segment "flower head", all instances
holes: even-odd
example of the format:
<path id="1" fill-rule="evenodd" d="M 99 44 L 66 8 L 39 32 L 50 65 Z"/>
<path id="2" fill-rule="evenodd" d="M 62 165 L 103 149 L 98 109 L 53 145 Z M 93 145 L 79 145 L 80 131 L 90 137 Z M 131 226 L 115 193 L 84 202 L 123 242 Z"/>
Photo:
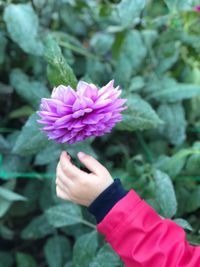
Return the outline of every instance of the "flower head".
<path id="1" fill-rule="evenodd" d="M 83 81 L 79 81 L 76 92 L 69 86 L 65 86 L 61 85 L 53 89 L 51 98 L 42 98 L 39 112 L 37 112 L 41 118 L 38 122 L 46 125 L 41 129 L 47 134 L 49 139 L 53 139 L 60 143 L 67 143 L 72 144 L 76 142 L 82 141 L 92 136 L 100 136 L 110 132 L 117 122 L 122 121 L 122 116 L 120 112 L 127 108 L 123 106 L 127 99 L 122 99 L 118 98 L 121 93 L 120 87 L 114 88 L 114 81 L 113 80 L 99 90 L 94 84 L 89 84 Z"/>
<path id="2" fill-rule="evenodd" d="M 198 12 L 200 12 L 200 6 L 195 6 L 194 9 L 195 10 Z"/>

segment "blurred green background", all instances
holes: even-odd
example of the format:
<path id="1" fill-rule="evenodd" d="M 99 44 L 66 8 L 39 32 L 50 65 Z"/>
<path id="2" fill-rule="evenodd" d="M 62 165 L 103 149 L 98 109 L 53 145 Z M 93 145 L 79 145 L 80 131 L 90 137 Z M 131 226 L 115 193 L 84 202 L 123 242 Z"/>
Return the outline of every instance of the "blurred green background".
<path id="1" fill-rule="evenodd" d="M 108 168 L 114 178 L 120 177 L 126 189 L 134 188 L 162 216 L 173 220 L 186 230 L 188 241 L 193 245 L 200 245 L 200 140 L 200 14 L 194 8 L 200 1 L 184 0 L 159 0 L 155 1 L 135 0 L 110 1 L 68 0 L 40 0 L 24 1 L 0 0 L 0 267 L 33 267 L 37 266 L 64 267 L 122 267 L 123 265 L 118 257 L 95 230 L 95 221 L 85 208 L 57 199 L 55 192 L 55 170 L 61 151 L 66 149 L 70 154 L 77 165 L 76 155 L 78 151 L 84 151 L 94 156 Z M 61 84 L 75 86 L 80 79 L 94 83 L 100 87 L 112 79 L 122 88 L 124 97 L 128 98 L 128 109 L 123 112 L 123 121 L 116 126 L 111 133 L 99 138 L 94 138 L 72 145 L 61 145 L 48 141 L 46 136 L 40 132 L 36 114 L 42 97 L 49 97 L 54 86 Z"/>

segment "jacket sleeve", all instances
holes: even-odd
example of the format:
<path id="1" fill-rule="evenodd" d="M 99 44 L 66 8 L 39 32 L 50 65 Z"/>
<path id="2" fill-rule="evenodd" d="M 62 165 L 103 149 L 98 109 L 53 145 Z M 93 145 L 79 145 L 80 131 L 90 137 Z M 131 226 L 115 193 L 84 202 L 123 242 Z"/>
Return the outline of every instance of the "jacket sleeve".
<path id="1" fill-rule="evenodd" d="M 163 219 L 143 200 L 136 194 L 134 190 L 132 190 L 116 203 L 97 226 L 97 230 L 105 236 L 107 241 L 121 258 L 127 267 L 200 267 L 200 247 L 192 247 L 186 240 L 186 235 L 184 230 L 170 219 Z"/>

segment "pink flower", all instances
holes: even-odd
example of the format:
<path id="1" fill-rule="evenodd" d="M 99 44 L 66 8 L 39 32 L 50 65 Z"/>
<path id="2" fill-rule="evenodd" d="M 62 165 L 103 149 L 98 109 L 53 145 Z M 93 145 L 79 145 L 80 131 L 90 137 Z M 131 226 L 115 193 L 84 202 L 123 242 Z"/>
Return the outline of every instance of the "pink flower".
<path id="1" fill-rule="evenodd" d="M 195 10 L 198 12 L 200 12 L 200 6 L 195 6 L 194 9 Z"/>
<path id="2" fill-rule="evenodd" d="M 59 143 L 67 143 L 72 144 L 76 142 L 82 141 L 92 136 L 101 136 L 107 133 L 111 132 L 112 128 L 116 125 L 116 123 L 122 120 L 122 116 L 120 112 L 127 108 L 122 105 L 128 100 L 118 98 L 121 93 L 120 87 L 114 88 L 114 81 L 113 80 L 99 90 L 94 84 L 89 84 L 83 81 L 78 82 L 77 91 L 75 91 L 69 86 L 65 86 L 61 85 L 53 89 L 52 95 L 50 99 L 44 98 L 41 101 L 40 110 L 38 114 L 41 118 L 38 122 L 45 125 L 41 130 L 47 133 L 49 139 L 53 139 Z"/>

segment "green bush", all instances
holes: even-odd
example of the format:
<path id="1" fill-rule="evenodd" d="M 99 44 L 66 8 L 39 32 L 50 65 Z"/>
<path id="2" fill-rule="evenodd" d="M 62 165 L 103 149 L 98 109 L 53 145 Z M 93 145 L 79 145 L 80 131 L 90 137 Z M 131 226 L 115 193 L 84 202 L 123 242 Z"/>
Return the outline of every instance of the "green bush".
<path id="1" fill-rule="evenodd" d="M 95 230 L 95 221 L 85 208 L 57 199 L 55 192 L 55 169 L 61 151 L 66 149 L 72 156 L 77 165 L 76 154 L 81 150 L 94 156 L 109 169 L 113 177 L 120 177 L 126 189 L 133 188 L 164 217 L 170 218 L 186 230 L 188 239 L 192 245 L 200 245 L 199 229 L 200 225 L 200 140 L 200 62 L 200 14 L 192 8 L 200 2 L 185 0 L 172 1 L 165 0 L 150 1 L 140 0 L 105 1 L 61 0 L 36 0 L 28 1 L 6 0 L 0 2 L 0 151 L 1 159 L 0 176 L 0 266 L 5 267 L 15 266 L 86 267 L 118 267 L 123 266 L 118 257 Z M 61 84 L 75 86 L 80 79 L 102 86 L 114 77 L 116 85 L 120 85 L 124 95 L 128 100 L 128 109 L 123 112 L 123 121 L 118 124 L 110 134 L 71 145 L 63 145 L 48 141 L 46 136 L 39 131 L 40 126 L 36 121 L 41 97 L 49 97 L 54 86 Z"/>

